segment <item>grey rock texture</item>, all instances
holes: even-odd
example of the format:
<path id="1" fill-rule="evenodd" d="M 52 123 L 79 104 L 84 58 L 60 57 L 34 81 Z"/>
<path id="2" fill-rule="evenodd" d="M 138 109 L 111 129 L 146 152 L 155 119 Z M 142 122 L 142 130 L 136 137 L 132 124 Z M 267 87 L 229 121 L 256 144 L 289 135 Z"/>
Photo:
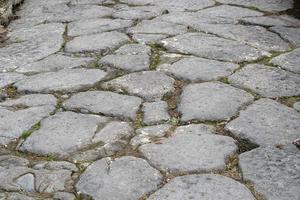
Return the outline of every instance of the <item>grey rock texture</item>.
<path id="1" fill-rule="evenodd" d="M 140 6 L 132 7 L 124 6 L 119 8 L 114 12 L 112 16 L 116 18 L 118 18 L 130 20 L 137 20 L 148 19 L 161 15 L 164 11 L 164 9 L 158 6 L 151 6 L 147 5 L 149 6 Z"/>
<path id="2" fill-rule="evenodd" d="M 243 23 L 255 25 L 268 26 L 280 26 L 295 27 L 299 27 L 300 25 L 300 20 L 293 17 L 289 15 L 279 15 L 281 16 L 275 15 L 271 15 L 269 16 L 248 17 L 245 17 L 240 20 Z"/>
<path id="3" fill-rule="evenodd" d="M 230 86 L 219 82 L 211 82 L 213 83 L 208 83 L 192 84 L 185 87 L 181 95 L 181 100 L 178 109 L 182 114 L 182 121 L 197 120 L 203 121 L 210 120 L 216 121 L 221 120 L 228 120 L 233 116 L 237 114 L 237 112 L 245 106 L 253 101 L 253 97 L 248 93 L 244 91 Z"/>
<path id="4" fill-rule="evenodd" d="M 283 38 L 287 40 L 291 43 L 296 46 L 300 46 L 300 28 L 286 27 L 278 26 L 276 26 L 269 29 L 277 33 Z"/>
<path id="5" fill-rule="evenodd" d="M 217 170 L 221 170 L 225 168 L 226 160 L 228 156 L 232 155 L 236 152 L 237 148 L 233 139 L 229 137 L 211 134 L 207 134 L 207 131 L 200 132 L 201 130 L 195 134 L 177 134 L 166 139 L 161 140 L 158 144 L 153 143 L 141 145 L 139 149 L 142 153 L 152 165 L 165 172 L 176 173 L 183 173 L 208 172 Z"/>
<path id="6" fill-rule="evenodd" d="M 159 172 L 153 168 L 144 160 L 138 158 L 132 157 L 124 157 L 112 161 L 108 159 L 103 159 L 96 162 L 89 166 L 80 178 L 80 179 L 76 186 L 77 191 L 84 195 L 88 195 L 95 199 L 101 199 L 105 200 L 118 199 L 128 200 L 137 199 L 141 198 L 144 195 L 157 189 L 163 179 Z"/>
<path id="7" fill-rule="evenodd" d="M 63 92 L 74 92 L 80 90 L 86 89 L 91 87 L 98 82 L 104 79 L 106 75 L 104 71 L 96 69 L 66 69 L 56 72 L 49 72 L 30 76 L 20 81 L 15 84 L 19 91 L 40 92 L 40 93 Z"/>
<path id="8" fill-rule="evenodd" d="M 108 55 L 102 58 L 101 59 L 99 63 L 104 65 L 108 65 L 119 69 L 130 71 L 136 71 L 149 70 L 150 62 L 151 50 L 148 46 L 144 45 L 136 44 L 129 44 L 123 46 L 119 49 L 116 51 L 114 55 Z"/>
<path id="9" fill-rule="evenodd" d="M 300 102 L 295 102 L 297 103 L 294 103 L 293 108 L 294 106 L 294 109 L 300 112 Z"/>
<path id="10" fill-rule="evenodd" d="M 143 123 L 147 124 L 148 125 L 160 123 L 168 121 L 170 118 L 169 114 L 168 113 L 168 106 L 166 102 L 162 101 L 157 101 L 155 102 L 150 102 L 152 103 L 147 102 L 143 104 L 143 106 L 142 110 L 144 113 Z"/>
<path id="11" fill-rule="evenodd" d="M 142 102 L 141 98 L 124 95 L 116 94 L 118 93 L 99 91 L 90 91 L 88 92 L 84 92 L 76 94 L 69 99 L 70 100 L 65 101 L 64 106 L 66 109 L 73 110 L 80 110 L 84 112 L 88 112 L 102 114 L 106 115 L 111 116 L 134 119 L 139 108 Z"/>
<path id="12" fill-rule="evenodd" d="M 259 50 L 244 44 L 243 43 L 221 38 L 217 37 L 213 35 L 201 33 L 187 33 L 168 39 L 162 40 L 161 42 L 169 51 L 179 53 L 190 54 L 210 59 L 214 59 L 234 62 L 251 61 L 258 59 L 264 56 L 271 56 L 267 51 Z M 214 48 L 217 46 L 219 48 Z"/>
<path id="13" fill-rule="evenodd" d="M 300 94 L 300 76 L 293 73 L 276 68 L 264 65 L 258 64 L 252 64 L 246 66 L 229 77 L 229 82 L 234 85 L 238 87 L 243 88 L 254 91 L 260 95 L 266 97 L 277 97 L 292 96 L 296 96 Z"/>
<path id="14" fill-rule="evenodd" d="M 231 75 L 235 69 L 236 69 L 240 66 L 239 65 L 227 62 L 222 62 L 206 59 L 193 57 L 191 58 L 185 58 L 179 61 L 172 64 L 164 64 L 159 66 L 158 69 L 160 71 L 166 72 L 166 73 L 177 77 L 178 78 L 190 81 L 208 81 L 215 80 Z"/>
<path id="15" fill-rule="evenodd" d="M 113 31 L 111 32 L 107 32 L 95 34 L 79 36 L 75 38 L 66 44 L 65 49 L 68 52 L 77 52 L 81 53 L 94 51 L 102 53 L 110 49 L 118 48 L 119 47 L 124 44 L 128 42 L 128 38 L 125 34 Z"/>
<path id="16" fill-rule="evenodd" d="M 275 65 L 279 66 L 282 68 L 295 73 L 300 73 L 300 64 L 299 66 L 300 60 L 300 48 L 296 49 L 291 52 L 284 54 L 278 56 L 272 59 L 270 62 Z"/>
<path id="17" fill-rule="evenodd" d="M 3 88 L 18 81 L 23 80 L 21 79 L 25 78 L 25 76 L 21 74 L 17 73 L 0 73 L 0 88 Z"/>
<path id="18" fill-rule="evenodd" d="M 160 199 L 169 200 L 181 200 L 198 199 L 217 200 L 222 199 L 241 200 L 239 199 L 248 200 L 255 200 L 254 196 L 251 194 L 250 190 L 240 183 L 230 178 L 224 176 L 209 174 L 202 175 L 192 175 L 177 177 L 172 180 L 164 186 L 159 190 L 150 196 L 149 200 L 162 200 Z"/>
<path id="19" fill-rule="evenodd" d="M 115 90 L 128 92 L 129 94 L 138 96 L 150 101 L 157 100 L 161 99 L 164 95 L 168 93 L 173 91 L 174 89 L 173 85 L 175 81 L 174 79 L 160 72 L 148 71 L 140 72 L 133 73 L 117 78 L 103 84 L 104 88 L 112 88 Z"/>
<path id="20" fill-rule="evenodd" d="M 262 146 L 273 146 L 281 144 L 290 144 L 296 139 L 300 138 L 300 115 L 293 109 L 283 105 L 275 101 L 268 99 L 262 99 L 255 102 L 251 105 L 245 110 L 240 112 L 239 117 L 228 123 L 225 128 L 231 132 L 232 134 L 241 139 L 250 141 L 252 143 Z"/>
<path id="21" fill-rule="evenodd" d="M 296 147 L 292 146 L 286 146 L 281 149 L 274 147 L 261 147 L 253 150 L 249 152 L 244 153 L 239 156 L 239 162 L 244 179 L 252 182 L 257 191 L 263 195 L 266 199 L 279 200 L 299 199 L 300 197 L 299 186 L 300 188 L 300 172 L 299 168 L 300 162 L 300 156 L 299 151 Z"/>

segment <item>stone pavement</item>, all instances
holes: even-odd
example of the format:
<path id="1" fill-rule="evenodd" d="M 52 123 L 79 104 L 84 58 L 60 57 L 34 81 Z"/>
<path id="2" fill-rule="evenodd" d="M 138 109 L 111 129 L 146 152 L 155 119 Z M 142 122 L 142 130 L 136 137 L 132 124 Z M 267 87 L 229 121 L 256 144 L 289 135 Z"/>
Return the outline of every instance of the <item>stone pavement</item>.
<path id="1" fill-rule="evenodd" d="M 71 200 L 217 200 L 300 200 L 300 20 L 285 14 L 293 5 L 293 0 L 88 0 L 25 0 L 15 13 L 20 17 L 10 23 L 6 41 L 0 47 L 0 200 L 36 200 L 40 199 Z"/>

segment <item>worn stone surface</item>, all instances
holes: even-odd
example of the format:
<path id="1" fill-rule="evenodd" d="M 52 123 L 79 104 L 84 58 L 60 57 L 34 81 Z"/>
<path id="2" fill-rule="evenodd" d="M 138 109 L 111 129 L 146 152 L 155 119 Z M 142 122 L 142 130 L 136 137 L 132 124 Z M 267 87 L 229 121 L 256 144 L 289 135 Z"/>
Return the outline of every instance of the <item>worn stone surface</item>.
<path id="1" fill-rule="evenodd" d="M 255 25 L 268 26 L 266 27 L 273 26 L 280 26 L 295 27 L 299 27 L 300 25 L 300 20 L 288 15 L 279 15 L 281 16 L 275 15 L 269 15 L 271 16 L 267 16 L 249 17 L 245 17 L 240 20 L 243 23 Z"/>
<path id="2" fill-rule="evenodd" d="M 155 102 L 147 102 L 143 104 L 143 106 L 142 110 L 144 114 L 143 123 L 147 124 L 148 125 L 160 123 L 168 121 L 170 118 L 169 114 L 168 113 L 168 105 L 166 102 L 162 101 L 157 101 Z"/>
<path id="3" fill-rule="evenodd" d="M 132 38 L 137 42 L 143 44 L 154 44 L 158 42 L 163 39 L 167 38 L 168 36 L 169 35 L 159 34 L 133 34 Z"/>
<path id="4" fill-rule="evenodd" d="M 17 73 L 0 73 L 0 88 L 3 88 L 18 81 L 23 80 L 21 79 L 25 78 L 25 76 L 21 74 Z"/>
<path id="5" fill-rule="evenodd" d="M 266 199 L 279 200 L 299 199 L 300 197 L 299 186 L 300 188 L 300 156 L 299 151 L 296 147 L 292 146 L 286 146 L 282 149 L 274 147 L 261 147 L 253 150 L 249 152 L 242 153 L 239 157 L 239 164 L 245 180 L 252 182 L 257 191 L 263 195 Z"/>
<path id="6" fill-rule="evenodd" d="M 165 48 L 172 52 L 188 54 L 193 54 L 193 55 L 211 59 L 231 61 L 233 62 L 252 61 L 260 58 L 264 56 L 270 56 L 270 54 L 265 51 L 256 49 L 240 42 L 230 40 L 217 37 L 213 35 L 201 33 L 186 33 L 169 39 L 165 39 L 161 41 Z"/>
<path id="7" fill-rule="evenodd" d="M 28 74 L 35 73 L 46 72 L 53 71 L 57 71 L 63 69 L 69 69 L 89 66 L 93 63 L 94 59 L 92 58 L 87 58 L 73 57 L 67 56 L 60 54 L 54 54 L 42 60 L 32 63 L 23 65 L 16 69 L 17 72 L 24 73 L 30 73 Z"/>
<path id="8" fill-rule="evenodd" d="M 179 200 L 200 199 L 204 199 L 215 200 L 222 199 L 241 200 L 239 199 L 248 200 L 255 200 L 254 196 L 251 193 L 249 189 L 240 183 L 230 178 L 224 176 L 209 174 L 204 174 L 202 175 L 189 175 L 185 176 L 177 177 L 172 180 L 164 186 L 149 197 L 149 200 L 158 200 L 162 199 L 167 200 Z"/>
<path id="9" fill-rule="evenodd" d="M 133 25 L 133 23 L 131 20 L 111 19 L 103 19 L 99 18 L 101 19 L 93 19 L 77 21 L 73 22 L 68 25 L 68 35 L 71 36 L 76 36 L 83 35 L 92 34 L 110 31 L 127 28 Z"/>
<path id="10" fill-rule="evenodd" d="M 239 65 L 227 62 L 221 62 L 213 60 L 191 57 L 193 58 L 185 58 L 179 61 L 172 64 L 164 64 L 159 66 L 158 69 L 160 71 L 166 72 L 166 73 L 177 77 L 178 78 L 190 81 L 208 81 L 215 80 L 231 75 L 235 69 L 236 69 L 240 66 Z"/>
<path id="11" fill-rule="evenodd" d="M 298 111 L 300 112 L 300 102 L 296 102 L 295 104 L 294 102 L 293 108 Z"/>
<path id="12" fill-rule="evenodd" d="M 210 172 L 216 170 L 220 170 L 224 169 L 226 162 L 227 157 L 235 153 L 237 147 L 233 139 L 229 137 L 211 134 L 207 134 L 207 131 L 203 131 L 199 130 L 196 134 L 177 134 L 166 139 L 161 140 L 158 144 L 153 143 L 147 144 L 142 145 L 139 149 L 142 153 L 152 165 L 165 172 L 180 173 Z"/>
<path id="13" fill-rule="evenodd" d="M 19 148 L 21 151 L 30 152 L 41 155 L 55 155 L 62 156 L 67 155 L 73 152 L 90 144 L 92 139 L 96 133 L 99 125 L 106 122 L 108 119 L 94 115 L 79 114 L 71 112 L 61 112 L 47 118 L 41 121 L 41 125 L 40 129 L 34 132 L 23 142 Z"/>
<path id="14" fill-rule="evenodd" d="M 246 66 L 229 77 L 229 82 L 234 85 L 238 87 L 248 89 L 253 91 L 264 97 L 274 97 L 295 96 L 300 95 L 300 76 L 280 69 L 264 65 L 258 64 L 252 64 Z"/>
<path id="15" fill-rule="evenodd" d="M 128 42 L 128 38 L 125 34 L 114 31 L 110 32 L 107 32 L 95 34 L 79 36 L 75 38 L 66 44 L 65 49 L 68 52 L 77 52 L 81 53 L 94 51 L 102 53 L 108 50 L 116 48 Z"/>
<path id="16" fill-rule="evenodd" d="M 289 49 L 289 45 L 276 34 L 269 31 L 265 28 L 258 26 L 233 25 L 227 24 L 200 24 L 193 27 L 196 29 L 202 31 L 206 33 L 210 33 L 221 36 L 221 37 L 235 40 L 263 50 L 270 51 L 285 51 Z"/>
<path id="17" fill-rule="evenodd" d="M 160 72 L 144 71 L 146 72 L 138 72 L 129 74 L 110 81 L 103 84 L 103 86 L 107 88 L 112 88 L 121 91 L 125 91 L 132 95 L 136 95 L 151 101 L 160 99 L 166 94 L 173 91 L 174 89 L 173 85 L 175 81 L 174 79 Z"/>
<path id="18" fill-rule="evenodd" d="M 29 161 L 27 159 L 20 157 L 9 155 L 3 155 L 1 156 L 0 157 L 0 167 L 7 168 L 22 166 L 27 166 L 29 165 Z"/>
<path id="19" fill-rule="evenodd" d="M 56 92 L 72 92 L 85 89 L 91 87 L 98 82 L 104 79 L 106 75 L 104 71 L 97 69 L 65 69 L 60 71 L 54 72 L 49 72 L 36 75 L 30 76 L 20 81 L 15 84 L 19 91 L 25 91 L 45 93 Z"/>
<path id="20" fill-rule="evenodd" d="M 117 94 L 117 93 L 101 91 L 91 91 L 87 92 L 84 92 L 76 94 L 69 99 L 70 100 L 65 101 L 64 106 L 66 109 L 75 110 L 80 110 L 84 112 L 89 112 L 102 114 L 110 116 L 114 116 L 123 118 L 127 118 L 134 119 L 136 116 L 136 112 L 138 111 L 139 107 L 142 102 L 140 98 L 124 95 Z"/>
<path id="21" fill-rule="evenodd" d="M 293 1 L 291 0 L 267 0 L 263 1 L 255 0 L 250 1 L 246 0 L 217 0 L 221 3 L 224 3 L 237 5 L 249 7 L 253 7 L 264 11 L 275 12 L 287 10 L 292 8 L 293 6 Z"/>
<path id="22" fill-rule="evenodd" d="M 112 16 L 116 18 L 126 19 L 135 20 L 149 19 L 160 15 L 165 11 L 164 8 L 162 8 L 158 6 L 151 6 L 147 5 L 149 6 L 139 6 L 133 7 L 123 6 L 118 9 L 114 12 Z"/>
<path id="23" fill-rule="evenodd" d="M 296 46 L 300 46 L 300 28 L 286 27 L 278 26 L 276 26 L 269 29 L 277 33 L 283 38 L 287 40 L 291 43 Z"/>
<path id="24" fill-rule="evenodd" d="M 80 178 L 80 179 L 76 186 L 77 191 L 84 195 L 88 195 L 95 199 L 111 200 L 112 199 L 121 199 L 125 200 L 138 199 L 144 195 L 157 189 L 163 179 L 159 172 L 153 168 L 144 160 L 139 158 L 131 157 L 123 157 L 112 161 L 108 159 L 103 159 L 96 162 L 89 166 Z"/>
<path id="25" fill-rule="evenodd" d="M 16 99 L 7 99 L 6 101 L 2 102 L 0 102 L 0 106 L 3 107 L 7 107 L 20 108 L 24 107 L 24 108 L 28 107 L 39 106 L 44 106 L 49 105 L 56 106 L 57 102 L 57 100 L 53 95 L 47 94 L 28 94 L 30 95 L 25 95 L 20 97 Z"/>
<path id="26" fill-rule="evenodd" d="M 257 145 L 264 146 L 270 145 L 271 146 L 282 144 L 292 143 L 296 139 L 300 138 L 300 115 L 296 111 L 291 108 L 285 106 L 275 101 L 267 99 L 262 99 L 255 102 L 251 105 L 245 110 L 240 112 L 239 117 L 227 124 L 225 128 L 231 132 L 232 134 L 241 139 L 246 140 Z"/>
<path id="27" fill-rule="evenodd" d="M 300 48 L 299 48 L 297 49 L 296 49 L 291 52 L 284 54 L 278 56 L 272 59 L 270 62 L 275 65 L 280 66 L 280 68 L 282 68 L 295 73 L 300 73 L 300 64 L 299 66 L 300 60 Z"/>
<path id="28" fill-rule="evenodd" d="M 116 68 L 131 71 L 137 71 L 148 70 L 150 65 L 150 62 L 151 50 L 148 46 L 139 44 L 128 44 L 121 47 L 121 48 L 116 51 L 114 55 L 108 55 L 102 58 L 101 59 L 99 63 L 104 65 L 108 65 Z"/>
<path id="29" fill-rule="evenodd" d="M 193 120 L 198 120 L 202 121 L 211 120 L 215 121 L 222 120 L 227 120 L 236 115 L 238 111 L 248 104 L 252 102 L 253 98 L 250 94 L 244 91 L 227 85 L 219 82 L 213 82 L 215 83 L 210 83 L 192 84 L 184 88 L 181 97 L 181 101 L 178 109 L 182 114 L 182 120 L 186 121 Z"/>

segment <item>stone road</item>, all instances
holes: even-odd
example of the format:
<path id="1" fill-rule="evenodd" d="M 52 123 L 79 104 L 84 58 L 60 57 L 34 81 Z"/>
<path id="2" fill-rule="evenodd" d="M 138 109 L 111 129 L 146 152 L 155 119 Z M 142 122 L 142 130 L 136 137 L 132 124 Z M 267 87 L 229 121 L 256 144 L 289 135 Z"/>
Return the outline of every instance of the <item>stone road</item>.
<path id="1" fill-rule="evenodd" d="M 284 13 L 293 6 L 293 0 L 41 0 L 25 0 L 15 14 L 19 17 L 12 21 L 8 27 L 7 39 L 0 49 L 0 200 L 6 200 L 81 200 L 291 200 L 300 200 L 300 20 Z"/>

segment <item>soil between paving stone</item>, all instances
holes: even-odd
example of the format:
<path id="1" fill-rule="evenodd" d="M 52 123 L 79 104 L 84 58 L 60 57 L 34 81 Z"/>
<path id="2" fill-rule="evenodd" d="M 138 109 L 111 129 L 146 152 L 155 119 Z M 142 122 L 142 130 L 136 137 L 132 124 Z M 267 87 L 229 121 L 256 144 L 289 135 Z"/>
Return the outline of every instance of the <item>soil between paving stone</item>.
<path id="1" fill-rule="evenodd" d="M 300 40 L 300 20 L 289 14 L 296 10 L 298 3 L 288 0 L 249 1 L 245 0 L 179 0 L 26 0 L 14 11 L 15 17 L 8 26 L 0 50 L 0 199 L 45 200 L 187 200 L 191 199 L 216 200 L 224 199 L 263 200 L 289 200 L 300 199 L 300 159 L 299 154 L 300 128 L 299 97 L 300 76 L 297 64 Z"/>

